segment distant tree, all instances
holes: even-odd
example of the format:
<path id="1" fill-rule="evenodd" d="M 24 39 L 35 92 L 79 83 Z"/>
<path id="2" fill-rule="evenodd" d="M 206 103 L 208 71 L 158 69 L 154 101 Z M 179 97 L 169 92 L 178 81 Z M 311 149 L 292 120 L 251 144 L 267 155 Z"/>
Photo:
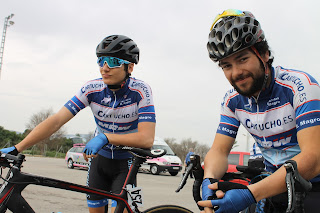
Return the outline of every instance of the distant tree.
<path id="1" fill-rule="evenodd" d="M 176 142 L 175 143 L 176 139 L 174 138 L 164 138 L 164 140 L 170 147 L 174 146 L 174 145 Z"/>
<path id="2" fill-rule="evenodd" d="M 202 144 L 198 144 L 195 150 L 195 153 L 200 156 L 201 161 L 204 161 L 204 159 L 206 155 L 210 148 L 208 145 Z"/>
<path id="3" fill-rule="evenodd" d="M 201 144 L 198 143 L 198 141 L 194 141 L 190 138 L 186 139 L 184 139 L 179 143 L 175 143 L 176 139 L 174 138 L 166 138 L 164 139 L 171 148 L 180 159 L 184 162 L 186 155 L 189 151 L 191 147 L 192 149 L 193 147 L 195 154 L 199 155 L 202 161 L 203 161 L 205 156 L 209 149 L 209 146 Z"/>
<path id="4" fill-rule="evenodd" d="M 16 144 L 21 141 L 24 137 L 24 134 L 20 134 L 14 131 L 10 131 L 3 128 L 5 127 L 0 126 L 0 148 L 4 147 L 5 146 L 12 146 Z"/>
<path id="5" fill-rule="evenodd" d="M 91 140 L 94 136 L 94 132 L 92 131 L 89 132 L 89 133 L 84 136 L 84 137 L 86 141 L 86 143 Z"/>
<path id="6" fill-rule="evenodd" d="M 51 150 L 55 150 L 57 146 L 61 145 L 64 143 L 65 139 L 65 132 L 64 128 L 61 128 L 53 134 L 48 138 L 43 140 L 39 143 L 38 142 L 37 146 L 40 150 L 41 154 L 43 155 L 46 150 L 47 149 Z M 52 109 L 46 109 L 48 110 L 43 110 L 39 112 L 32 115 L 29 121 L 26 125 L 26 126 L 28 130 L 32 130 L 39 124 L 54 114 Z"/>

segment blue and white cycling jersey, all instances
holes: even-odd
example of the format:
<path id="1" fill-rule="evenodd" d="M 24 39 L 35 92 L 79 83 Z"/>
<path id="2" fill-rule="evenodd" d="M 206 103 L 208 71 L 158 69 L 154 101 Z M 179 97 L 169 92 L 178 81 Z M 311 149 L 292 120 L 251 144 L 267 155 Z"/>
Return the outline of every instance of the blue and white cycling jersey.
<path id="1" fill-rule="evenodd" d="M 251 148 L 250 151 L 250 155 L 249 159 L 258 159 L 263 158 L 263 156 L 259 147 L 257 144 L 258 143 L 254 143 Z"/>
<path id="2" fill-rule="evenodd" d="M 91 108 L 96 124 L 96 135 L 100 133 L 123 134 L 131 133 L 138 131 L 138 122 L 156 122 L 155 117 L 155 112 L 151 88 L 144 82 L 130 77 L 122 88 L 115 92 L 111 91 L 103 81 L 102 78 L 93 80 L 86 83 L 78 92 L 74 97 L 65 104 L 65 107 L 69 109 L 72 114 L 75 115 L 81 110 L 88 106 Z M 124 159 L 132 156 L 129 153 L 125 151 L 114 150 L 114 146 L 111 143 L 98 152 L 107 158 Z"/>
<path id="3" fill-rule="evenodd" d="M 311 76 L 304 72 L 280 67 L 272 68 L 272 80 L 270 86 L 261 92 L 257 101 L 254 97 L 248 98 L 241 95 L 233 89 L 228 91 L 223 99 L 221 111 L 221 118 L 217 133 L 223 134 L 235 138 L 240 124 L 241 123 L 254 138 L 260 149 L 265 160 L 267 170 L 273 172 L 285 162 L 301 152 L 297 139 L 297 132 L 305 128 L 313 126 L 320 125 L 320 87 L 316 80 Z M 319 181 L 320 177 L 315 178 Z"/>

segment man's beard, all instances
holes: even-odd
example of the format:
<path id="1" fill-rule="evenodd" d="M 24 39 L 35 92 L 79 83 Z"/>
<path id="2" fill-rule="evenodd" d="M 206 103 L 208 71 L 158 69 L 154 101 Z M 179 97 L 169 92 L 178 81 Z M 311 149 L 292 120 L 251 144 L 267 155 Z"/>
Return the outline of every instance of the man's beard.
<path id="1" fill-rule="evenodd" d="M 247 97 L 251 97 L 257 92 L 261 90 L 264 84 L 265 79 L 265 75 L 263 71 L 262 75 L 255 77 L 252 75 L 250 75 L 253 79 L 254 80 L 252 85 L 249 89 L 248 91 L 243 91 L 237 86 L 236 85 L 234 81 L 232 81 L 232 85 L 238 93 L 242 95 Z"/>

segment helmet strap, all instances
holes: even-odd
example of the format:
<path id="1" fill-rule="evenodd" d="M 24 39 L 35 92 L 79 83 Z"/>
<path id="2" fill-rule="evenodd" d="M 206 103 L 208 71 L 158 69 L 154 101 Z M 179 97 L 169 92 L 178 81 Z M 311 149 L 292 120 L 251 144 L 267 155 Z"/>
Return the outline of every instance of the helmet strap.
<path id="1" fill-rule="evenodd" d="M 268 79 L 269 75 L 269 68 L 266 62 L 265 64 L 261 56 L 257 50 L 254 46 L 249 47 L 252 49 L 252 50 L 257 56 L 263 65 L 264 66 L 265 76 L 264 81 L 262 87 L 261 91 L 262 90 L 264 90 L 267 84 Z"/>

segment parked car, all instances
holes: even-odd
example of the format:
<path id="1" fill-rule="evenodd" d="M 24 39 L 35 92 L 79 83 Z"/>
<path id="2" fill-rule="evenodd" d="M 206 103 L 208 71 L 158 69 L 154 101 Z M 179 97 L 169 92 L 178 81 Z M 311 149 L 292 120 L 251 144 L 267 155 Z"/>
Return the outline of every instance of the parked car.
<path id="1" fill-rule="evenodd" d="M 228 168 L 227 172 L 238 172 L 238 170 L 236 168 L 237 165 L 248 166 L 248 162 L 250 157 L 250 153 L 249 152 L 231 151 L 228 157 Z M 244 185 L 248 185 L 248 182 L 243 180 L 237 179 L 235 179 L 230 182 L 232 182 L 239 183 Z M 202 166 L 203 168 L 203 165 Z"/>
<path id="2" fill-rule="evenodd" d="M 250 153 L 249 152 L 231 151 L 228 157 L 228 168 L 227 172 L 238 172 L 238 170 L 236 168 L 237 165 L 246 166 L 248 166 L 248 162 L 250 157 Z M 238 184 L 248 185 L 248 182 L 244 180 L 238 179 L 233 179 L 235 180 L 231 180 L 231 182 L 240 183 Z"/>
<path id="3" fill-rule="evenodd" d="M 85 146 L 84 144 L 74 144 L 72 148 L 66 153 L 65 159 L 67 163 L 67 167 L 70 169 L 72 169 L 75 167 L 88 168 L 89 164 L 87 161 L 85 161 L 82 153 Z"/>
<path id="4" fill-rule="evenodd" d="M 250 153 L 248 152 L 232 151 L 230 153 L 228 157 L 228 168 L 227 172 L 237 172 L 238 170 L 236 168 L 237 165 L 248 166 L 248 162 L 250 157 Z"/>
<path id="5" fill-rule="evenodd" d="M 182 168 L 182 163 L 181 159 L 177 156 L 169 146 L 162 138 L 156 137 L 155 138 L 154 143 L 152 149 L 162 149 L 166 150 L 166 154 L 163 156 L 158 158 L 148 159 L 147 158 L 146 162 L 141 165 L 140 170 L 141 171 L 145 171 L 150 172 L 154 175 L 158 175 L 161 172 L 169 172 L 171 176 L 176 176 Z"/>

